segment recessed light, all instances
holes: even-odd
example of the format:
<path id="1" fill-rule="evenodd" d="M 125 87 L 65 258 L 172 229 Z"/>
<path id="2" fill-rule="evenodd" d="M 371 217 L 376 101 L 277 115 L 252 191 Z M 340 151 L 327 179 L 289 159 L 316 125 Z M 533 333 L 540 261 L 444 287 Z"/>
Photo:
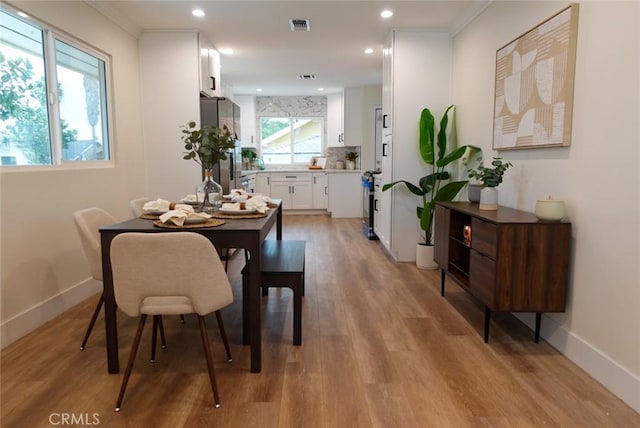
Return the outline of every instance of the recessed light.
<path id="1" fill-rule="evenodd" d="M 381 17 L 386 19 L 391 17 L 392 15 L 393 17 L 393 12 L 390 10 L 383 10 L 380 15 Z"/>
<path id="2" fill-rule="evenodd" d="M 223 49 L 219 49 L 219 51 L 221 54 L 228 55 L 233 55 L 234 51 L 232 48 L 221 48 Z"/>
<path id="3" fill-rule="evenodd" d="M 256 92 L 261 92 L 264 90 L 262 88 L 258 88 L 257 87 Z"/>
<path id="4" fill-rule="evenodd" d="M 205 15 L 204 11 L 203 11 L 200 9 L 195 9 L 192 11 L 192 15 L 196 17 L 204 17 Z"/>
<path id="5" fill-rule="evenodd" d="M 374 52 L 372 48 L 368 48 L 364 50 L 365 54 L 372 54 Z"/>
<path id="6" fill-rule="evenodd" d="M 25 13 L 20 11 L 16 13 L 21 17 L 26 18 L 30 18 L 28 17 L 30 16 Z"/>
<path id="7" fill-rule="evenodd" d="M 321 92 L 324 91 L 324 88 L 321 87 L 316 90 Z"/>

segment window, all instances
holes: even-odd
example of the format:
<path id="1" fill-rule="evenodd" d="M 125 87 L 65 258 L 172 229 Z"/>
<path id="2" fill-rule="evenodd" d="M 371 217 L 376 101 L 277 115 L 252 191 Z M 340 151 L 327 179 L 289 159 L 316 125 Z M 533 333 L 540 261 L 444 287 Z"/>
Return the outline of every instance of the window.
<path id="1" fill-rule="evenodd" d="M 107 80 L 108 60 L 105 56 L 59 34 L 52 29 L 34 22 L 25 20 L 3 8 L 0 12 L 0 108 L 0 157 L 3 165 L 55 165 L 77 161 L 104 161 L 110 158 L 107 99 Z"/>
<path id="2" fill-rule="evenodd" d="M 263 117 L 260 120 L 261 154 L 266 165 L 308 164 L 312 156 L 321 156 L 323 147 L 323 118 L 293 118 Z"/>

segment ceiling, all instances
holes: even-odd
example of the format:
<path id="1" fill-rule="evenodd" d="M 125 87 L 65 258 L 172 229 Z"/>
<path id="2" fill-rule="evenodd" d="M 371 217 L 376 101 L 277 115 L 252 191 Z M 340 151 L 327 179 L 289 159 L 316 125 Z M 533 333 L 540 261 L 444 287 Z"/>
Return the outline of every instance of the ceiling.
<path id="1" fill-rule="evenodd" d="M 408 29 L 423 28 L 445 30 L 454 34 L 487 6 L 491 2 L 486 0 L 460 1 L 269 1 L 220 1 L 212 0 L 190 1 L 111 1 L 87 0 L 86 2 L 112 19 L 131 34 L 137 36 L 144 30 L 173 29 L 198 29 L 218 49 L 233 48 L 233 55 L 221 55 L 221 80 L 231 87 L 234 94 L 279 95 L 315 95 L 335 92 L 351 86 L 378 85 L 382 83 L 382 48 L 384 40 L 392 29 Z M 310 31 L 291 31 L 289 23 L 290 18 L 310 20 Z M 190 13 L 195 7 L 205 11 L 205 18 L 195 18 Z M 384 9 L 393 10 L 393 17 L 383 20 L 379 13 Z M 300 80 L 298 75 L 316 75 L 315 80 Z M 365 48 L 373 48 L 373 53 L 368 55 L 364 53 Z M 321 86 L 325 92 L 317 92 Z"/>

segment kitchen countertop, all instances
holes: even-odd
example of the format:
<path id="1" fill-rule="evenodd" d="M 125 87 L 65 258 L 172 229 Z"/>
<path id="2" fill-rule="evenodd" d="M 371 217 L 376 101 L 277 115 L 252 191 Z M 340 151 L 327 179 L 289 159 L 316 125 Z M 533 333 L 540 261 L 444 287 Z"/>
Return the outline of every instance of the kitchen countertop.
<path id="1" fill-rule="evenodd" d="M 353 170 L 345 169 L 303 169 L 299 168 L 297 169 L 276 169 L 254 170 L 243 170 L 241 175 L 247 175 L 253 173 L 301 173 L 308 172 L 314 173 L 318 172 L 337 173 L 356 173 L 361 174 L 361 170 L 357 169 Z"/>

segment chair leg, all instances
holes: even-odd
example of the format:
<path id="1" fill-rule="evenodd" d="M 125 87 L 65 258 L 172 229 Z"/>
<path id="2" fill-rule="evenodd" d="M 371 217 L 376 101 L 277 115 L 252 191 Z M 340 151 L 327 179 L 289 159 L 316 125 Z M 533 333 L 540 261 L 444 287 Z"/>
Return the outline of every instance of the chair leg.
<path id="1" fill-rule="evenodd" d="M 163 319 L 161 315 L 158 315 L 159 319 L 158 326 L 159 326 L 161 339 L 162 349 L 166 349 L 167 347 L 164 328 L 163 323 Z"/>
<path id="2" fill-rule="evenodd" d="M 228 362 L 232 362 L 232 357 L 229 344 L 224 326 L 223 321 L 220 310 L 216 310 L 215 313 L 220 332 L 228 359 Z"/>
<path id="3" fill-rule="evenodd" d="M 147 316 L 146 314 L 142 314 L 140 319 L 134 340 L 131 352 L 124 375 L 120 391 L 118 397 L 115 410 L 116 412 L 120 411 L 121 406 L 125 392 L 129 379 L 135 359 L 139 346 L 143 330 Z"/>
<path id="4" fill-rule="evenodd" d="M 212 359 L 210 350 L 209 345 L 204 318 L 203 316 L 198 315 L 199 324 L 200 328 L 201 336 L 207 364 L 210 381 L 214 397 L 215 405 L 216 409 L 220 407 L 220 402 L 217 387 Z"/>
<path id="5" fill-rule="evenodd" d="M 101 293 L 99 300 L 96 306 L 88 327 L 86 331 L 85 335 L 81 344 L 80 350 L 84 350 L 92 331 L 95 324 L 100 311 L 104 303 L 104 293 Z"/>
<path id="6" fill-rule="evenodd" d="M 157 343 L 158 321 L 158 315 L 154 315 L 152 319 L 153 322 L 152 327 L 152 336 L 151 351 L 151 355 L 150 362 L 153 363 L 155 362 L 156 349 Z"/>
<path id="7" fill-rule="evenodd" d="M 181 314 L 180 317 L 181 322 L 183 323 L 185 322 L 185 318 L 184 315 Z"/>

